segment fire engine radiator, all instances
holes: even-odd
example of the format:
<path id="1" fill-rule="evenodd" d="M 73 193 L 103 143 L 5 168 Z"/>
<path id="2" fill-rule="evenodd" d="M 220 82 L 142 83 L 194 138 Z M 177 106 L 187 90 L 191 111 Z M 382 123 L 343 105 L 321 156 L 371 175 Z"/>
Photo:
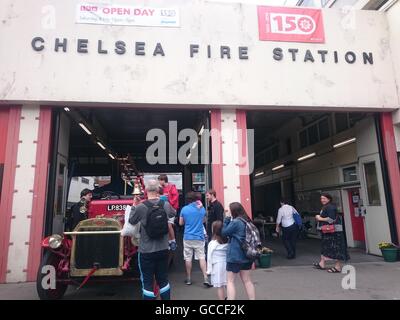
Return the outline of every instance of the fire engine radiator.
<path id="1" fill-rule="evenodd" d="M 94 264 L 97 262 L 100 268 L 115 268 L 119 266 L 119 260 L 120 234 L 94 234 L 92 235 L 80 235 L 76 236 L 75 265 L 77 269 L 86 269 L 93 268 Z M 103 228 L 89 229 L 83 228 L 79 231 L 113 231 L 116 229 L 110 228 Z"/>
<path id="2" fill-rule="evenodd" d="M 71 276 L 86 276 L 95 266 L 97 269 L 93 276 L 103 276 L 122 275 L 123 253 L 123 239 L 120 235 L 121 225 L 117 220 L 108 218 L 93 218 L 81 222 L 71 234 L 73 241 L 71 255 Z M 78 234 L 82 232 L 84 234 Z"/>

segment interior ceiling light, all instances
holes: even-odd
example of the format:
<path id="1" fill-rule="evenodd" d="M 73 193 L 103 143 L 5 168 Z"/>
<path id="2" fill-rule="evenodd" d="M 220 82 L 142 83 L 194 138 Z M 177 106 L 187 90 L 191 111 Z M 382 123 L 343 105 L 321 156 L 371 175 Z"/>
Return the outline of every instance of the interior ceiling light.
<path id="1" fill-rule="evenodd" d="M 312 158 L 312 157 L 316 156 L 316 155 L 315 151 L 314 153 L 311 153 L 301 157 L 296 160 L 301 161 Z"/>
<path id="2" fill-rule="evenodd" d="M 349 139 L 348 139 L 339 143 L 338 143 L 334 145 L 333 144 L 333 148 L 337 148 L 353 143 L 356 141 L 356 138 L 351 138 Z"/>
<path id="3" fill-rule="evenodd" d="M 104 150 L 106 150 L 106 147 L 99 141 L 96 143 Z"/>
<path id="4" fill-rule="evenodd" d="M 262 172 L 257 172 L 255 175 L 255 177 L 260 176 L 264 174 L 264 171 L 260 171 Z"/>
<path id="5" fill-rule="evenodd" d="M 284 164 L 277 166 L 273 168 L 272 167 L 272 171 L 276 171 L 280 169 L 284 168 Z"/>
<path id="6" fill-rule="evenodd" d="M 84 124 L 80 122 L 79 125 L 88 135 L 92 135 L 92 133 Z"/>

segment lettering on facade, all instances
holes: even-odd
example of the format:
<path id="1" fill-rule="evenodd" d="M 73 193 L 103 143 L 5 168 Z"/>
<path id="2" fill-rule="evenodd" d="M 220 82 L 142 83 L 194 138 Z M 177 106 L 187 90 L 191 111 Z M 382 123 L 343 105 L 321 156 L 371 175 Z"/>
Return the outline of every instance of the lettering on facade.
<path id="1" fill-rule="evenodd" d="M 113 54 L 121 55 L 130 54 L 138 56 L 145 56 L 150 55 L 154 57 L 163 57 L 167 55 L 161 42 L 149 45 L 148 43 L 139 41 L 135 42 L 128 42 L 120 40 L 116 41 L 111 45 L 106 43 L 101 40 L 91 41 L 88 39 L 78 38 L 75 42 L 65 38 L 55 38 L 53 42 L 48 42 L 42 37 L 34 37 L 31 42 L 31 46 L 34 51 L 39 52 L 47 50 L 52 50 L 58 53 L 66 53 L 74 51 L 80 54 L 90 54 L 94 53 L 102 55 Z M 270 56 L 276 61 L 289 60 L 293 62 L 301 62 L 310 64 L 331 62 L 337 64 L 342 62 L 349 64 L 362 63 L 366 65 L 374 65 L 374 59 L 373 53 L 368 51 L 358 52 L 349 51 L 341 52 L 334 50 L 325 50 L 321 49 L 315 50 L 310 49 L 288 48 L 275 47 L 271 49 Z M 205 58 L 209 59 L 214 58 L 232 60 L 230 59 L 249 60 L 251 55 L 248 46 L 235 46 L 223 45 L 217 46 L 193 44 L 188 44 L 187 49 L 188 57 L 192 59 Z"/>

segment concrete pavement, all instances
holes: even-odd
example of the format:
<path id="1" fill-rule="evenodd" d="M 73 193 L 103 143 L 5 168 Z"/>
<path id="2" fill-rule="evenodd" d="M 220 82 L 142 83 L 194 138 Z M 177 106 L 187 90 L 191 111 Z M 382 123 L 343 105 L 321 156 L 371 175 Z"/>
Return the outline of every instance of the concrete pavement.
<path id="1" fill-rule="evenodd" d="M 280 240 L 274 239 L 267 239 L 266 245 L 274 249 L 272 267 L 267 269 L 257 269 L 253 271 L 252 277 L 256 287 L 256 297 L 261 300 L 290 299 L 382 299 L 400 299 L 400 262 L 390 263 L 383 262 L 383 258 L 365 254 L 361 249 L 349 249 L 351 259 L 347 264 L 354 267 L 355 275 L 355 289 L 342 289 L 342 281 L 346 274 L 330 274 L 325 271 L 316 270 L 311 267 L 312 263 L 318 259 L 320 245 L 318 240 L 310 239 L 299 241 L 298 246 L 298 258 L 294 260 L 285 260 L 285 251 Z M 203 287 L 201 274 L 198 267 L 198 263 L 194 263 L 193 282 L 191 286 L 184 285 L 184 263 L 179 249 L 170 275 L 170 281 L 172 288 L 172 298 L 179 300 L 216 300 L 216 291 L 212 288 L 208 289 Z M 75 287 L 69 287 L 64 299 L 76 299 L 80 300 L 93 299 L 105 300 L 110 299 L 141 299 L 141 291 L 139 281 L 124 283 L 113 283 L 89 285 L 77 292 Z M 0 285 L 0 299 L 37 299 L 35 283 L 22 283 L 18 284 L 6 284 Z M 239 279 L 237 279 L 238 300 L 247 298 Z"/>
<path id="2" fill-rule="evenodd" d="M 400 262 L 392 263 L 376 262 L 353 263 L 356 273 L 356 288 L 347 290 L 342 288 L 342 279 L 346 276 L 342 274 L 329 274 L 325 271 L 315 270 L 309 266 L 274 267 L 267 269 L 255 269 L 252 276 L 256 286 L 257 299 L 265 300 L 286 299 L 319 299 L 324 300 L 329 299 L 400 299 Z M 76 299 L 80 300 L 93 299 L 105 300 L 110 299 L 140 299 L 140 282 L 130 282 L 129 283 L 93 285 L 85 287 L 78 292 L 73 286 L 67 291 L 65 299 Z M 203 287 L 201 272 L 195 271 L 192 285 L 188 286 L 183 283 L 184 277 L 182 273 L 173 272 L 170 276 L 173 299 L 182 300 L 211 300 L 216 299 L 216 291 L 212 288 L 208 289 Z M 0 299 L 38 299 L 34 283 L 22 283 L 18 284 L 6 284 L 0 285 Z M 246 297 L 239 279 L 237 279 L 238 299 L 245 299 Z"/>

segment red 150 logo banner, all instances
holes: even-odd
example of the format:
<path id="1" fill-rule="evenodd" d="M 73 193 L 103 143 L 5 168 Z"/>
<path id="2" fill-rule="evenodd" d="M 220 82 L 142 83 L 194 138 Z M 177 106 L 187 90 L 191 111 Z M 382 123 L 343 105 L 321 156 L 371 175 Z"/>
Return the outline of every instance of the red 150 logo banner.
<path id="1" fill-rule="evenodd" d="M 259 40 L 270 41 L 301 42 L 324 43 L 325 39 L 322 13 L 321 9 L 299 8 L 280 7 L 258 6 Z"/>

